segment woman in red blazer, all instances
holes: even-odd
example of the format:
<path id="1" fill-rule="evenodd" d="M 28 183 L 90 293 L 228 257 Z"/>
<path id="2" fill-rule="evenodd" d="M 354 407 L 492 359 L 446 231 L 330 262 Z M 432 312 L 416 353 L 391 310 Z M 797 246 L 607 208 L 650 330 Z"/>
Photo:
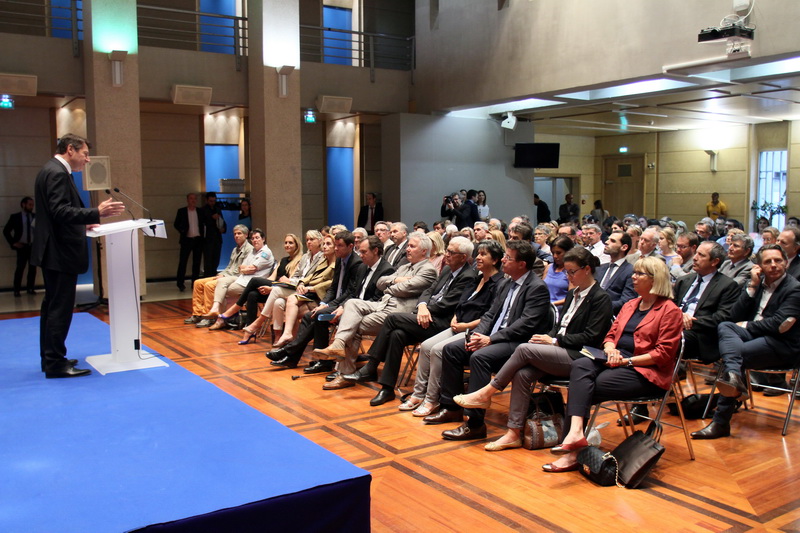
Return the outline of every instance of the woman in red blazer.
<path id="1" fill-rule="evenodd" d="M 567 412 L 571 427 L 562 444 L 552 449 L 553 453 L 568 453 L 557 461 L 543 465 L 546 472 L 562 472 L 578 470 L 577 452 L 588 445 L 584 432 L 584 422 L 589 417 L 591 405 L 609 400 L 661 395 L 669 388 L 681 340 L 683 317 L 681 310 L 671 301 L 672 293 L 668 270 L 663 260 L 653 257 L 643 257 L 634 264 L 633 285 L 639 297 L 625 304 L 604 340 L 603 347 L 607 360 L 603 361 L 586 357 L 572 361 Z"/>

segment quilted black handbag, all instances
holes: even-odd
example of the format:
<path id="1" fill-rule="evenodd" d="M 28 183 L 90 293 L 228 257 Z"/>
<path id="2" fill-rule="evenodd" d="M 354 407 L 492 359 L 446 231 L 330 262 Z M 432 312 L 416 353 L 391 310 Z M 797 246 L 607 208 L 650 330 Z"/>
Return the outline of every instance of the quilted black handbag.
<path id="1" fill-rule="evenodd" d="M 577 457 L 577 461 L 582 465 L 581 473 L 588 478 L 599 485 L 604 486 L 610 486 L 618 483 L 618 466 L 616 457 L 610 452 L 603 452 L 598 447 L 590 446 L 580 450 Z"/>

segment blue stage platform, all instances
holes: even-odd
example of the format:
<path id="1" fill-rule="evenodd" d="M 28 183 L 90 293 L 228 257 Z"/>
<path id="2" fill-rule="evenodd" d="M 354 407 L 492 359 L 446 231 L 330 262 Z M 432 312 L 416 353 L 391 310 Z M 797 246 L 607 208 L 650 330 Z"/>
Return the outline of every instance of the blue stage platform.
<path id="1" fill-rule="evenodd" d="M 369 473 L 352 465 L 175 364 L 168 367 L 78 378 L 47 380 L 39 370 L 38 318 L 0 321 L 0 462 L 0 531 L 48 532 L 197 531 L 369 531 Z M 78 359 L 109 352 L 109 326 L 89 314 L 76 314 L 68 342 L 69 356 Z"/>

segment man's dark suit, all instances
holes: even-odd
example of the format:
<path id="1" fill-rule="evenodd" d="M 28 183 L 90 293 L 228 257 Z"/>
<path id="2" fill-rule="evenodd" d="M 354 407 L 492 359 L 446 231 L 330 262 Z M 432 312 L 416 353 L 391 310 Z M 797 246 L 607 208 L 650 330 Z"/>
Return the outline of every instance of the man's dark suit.
<path id="1" fill-rule="evenodd" d="M 384 220 L 384 213 L 382 203 L 376 203 L 373 214 L 371 227 L 367 227 L 369 211 L 369 206 L 367 205 L 362 206 L 357 219 L 357 226 L 365 228 L 371 236 L 374 232 L 374 224 Z"/>
<path id="2" fill-rule="evenodd" d="M 610 281 L 604 289 L 611 297 L 613 314 L 618 314 L 622 306 L 628 301 L 638 296 L 633 288 L 632 281 L 633 265 L 627 261 L 623 261 L 621 265 L 616 269 Z M 599 266 L 595 272 L 595 280 L 600 284 L 610 266 L 610 262 Z"/>
<path id="3" fill-rule="evenodd" d="M 89 267 L 85 225 L 100 223 L 99 209 L 84 207 L 71 175 L 57 158 L 52 158 L 38 173 L 35 184 L 35 203 L 38 209 L 38 214 L 32 251 L 31 263 L 42 268 L 45 285 L 45 296 L 41 307 L 40 330 L 40 353 L 43 371 L 56 373 L 69 369 L 70 365 L 65 357 L 67 352 L 65 342 L 72 320 L 78 274 L 85 272 Z"/>
<path id="4" fill-rule="evenodd" d="M 536 216 L 537 224 L 541 224 L 551 221 L 551 213 L 548 204 L 541 200 L 536 204 L 537 214 Z"/>
<path id="5" fill-rule="evenodd" d="M 465 227 L 472 228 L 475 222 L 481 220 L 478 210 L 477 205 L 474 201 L 468 200 L 456 208 L 448 209 L 446 204 L 441 206 L 440 215 L 444 218 L 450 218 L 455 217 L 455 223 L 459 230 Z"/>
<path id="6" fill-rule="evenodd" d="M 800 256 L 796 256 L 789 264 L 787 268 L 787 273 L 796 279 L 800 279 Z"/>
<path id="7" fill-rule="evenodd" d="M 523 286 L 516 289 L 518 292 L 508 313 L 507 326 L 490 335 L 491 344 L 473 352 L 468 352 L 463 343 L 452 343 L 445 346 L 443 352 L 442 385 L 441 404 L 451 410 L 457 409 L 452 397 L 463 392 L 463 368 L 468 365 L 470 369 L 469 392 L 473 392 L 488 384 L 493 373 L 497 372 L 511 355 L 518 345 L 529 340 L 534 333 L 547 333 L 551 327 L 550 318 L 549 292 L 543 281 L 531 271 L 528 274 Z M 510 289 L 516 282 L 508 277 L 498 287 L 495 299 L 490 309 L 482 318 L 474 333 L 489 335 L 497 320 L 502 320 L 501 311 Z M 469 417 L 469 428 L 482 426 L 485 412 L 481 409 L 467 409 L 466 413 Z"/>
<path id="8" fill-rule="evenodd" d="M 409 262 L 406 253 L 408 243 L 407 239 L 400 247 L 399 251 L 392 260 L 390 264 L 396 269 L 401 266 Z M 388 258 L 398 246 L 394 243 L 387 247 L 384 251 L 383 257 L 388 259 Z"/>
<path id="9" fill-rule="evenodd" d="M 27 215 L 28 213 L 19 212 L 11 215 L 8 220 L 4 228 L 3 233 L 11 248 L 16 252 L 17 258 L 13 281 L 13 289 L 15 294 L 21 291 L 22 278 L 26 267 L 28 268 L 27 283 L 26 290 L 33 291 L 35 285 L 36 273 L 36 268 L 29 264 L 31 255 L 32 245 L 30 241 L 25 244 L 21 247 L 14 247 L 14 244 L 20 242 L 23 237 L 23 214 Z M 32 223 L 35 218 L 35 214 L 30 213 Z M 34 228 L 31 226 L 31 240 L 32 240 Z"/>
<path id="10" fill-rule="evenodd" d="M 721 323 L 718 327 L 719 347 L 724 373 L 732 372 L 741 375 L 742 369 L 789 368 L 795 364 L 798 356 L 795 348 L 800 340 L 800 328 L 793 327 L 784 333 L 779 333 L 779 328 L 787 318 L 800 316 L 800 282 L 787 274 L 774 291 L 762 312 L 760 320 L 754 320 L 765 288 L 763 281 L 751 298 L 746 289 L 742 290 L 731 312 L 730 321 Z M 712 421 L 724 426 L 729 424 L 736 405 L 736 398 L 721 395 Z M 748 321 L 745 328 L 740 327 L 735 322 Z"/>
<path id="11" fill-rule="evenodd" d="M 176 277 L 177 286 L 182 290 L 185 286 L 185 273 L 189 255 L 192 254 L 192 262 L 191 279 L 192 283 L 200 277 L 200 268 L 204 244 L 205 224 L 201 209 L 196 209 L 198 221 L 198 228 L 199 236 L 191 238 L 188 237 L 189 226 L 188 207 L 182 207 L 177 210 L 175 220 L 173 225 L 180 235 L 179 242 L 180 248 L 178 269 Z"/>
<path id="12" fill-rule="evenodd" d="M 324 348 L 328 346 L 329 340 L 329 322 L 321 322 L 317 320 L 317 315 L 333 313 L 347 301 L 351 298 L 358 298 L 360 294 L 370 268 L 361 261 L 360 257 L 353 253 L 358 262 L 349 260 L 345 272 L 347 289 L 338 297 L 335 296 L 337 275 L 340 271 L 340 260 L 337 260 L 334 281 L 324 300 L 327 304 L 326 308 L 320 309 L 313 317 L 311 312 L 305 314 L 297 333 L 296 337 L 283 348 L 287 356 L 299 360 L 308 344 L 313 338 L 315 348 Z M 394 272 L 394 267 L 381 258 L 372 277 L 367 284 L 363 299 L 369 301 L 378 301 L 384 292 L 377 289 L 377 281 L 381 276 L 388 275 Z"/>
<path id="13" fill-rule="evenodd" d="M 431 322 L 426 329 L 418 324 L 416 312 L 410 313 L 394 313 L 388 316 L 378 335 L 368 351 L 370 358 L 376 362 L 385 361 L 382 373 L 378 382 L 382 385 L 392 387 L 396 384 L 402 361 L 403 350 L 405 346 L 423 341 L 447 329 L 462 295 L 465 290 L 473 290 L 477 284 L 477 272 L 466 263 L 452 280 L 451 267 L 445 266 L 435 283 L 420 295 L 418 304 L 425 304 L 431 315 Z M 433 298 L 447 285 L 447 289 L 438 301 Z"/>
<path id="14" fill-rule="evenodd" d="M 731 311 L 739 296 L 741 290 L 738 284 L 731 278 L 717 271 L 709 282 L 695 308 L 693 315 L 695 319 L 690 330 L 684 330 L 684 350 L 687 357 L 693 358 L 698 357 L 705 363 L 709 363 L 719 360 L 717 327 L 721 322 L 729 320 Z M 695 272 L 678 279 L 674 287 L 674 301 L 679 309 L 698 276 Z"/>

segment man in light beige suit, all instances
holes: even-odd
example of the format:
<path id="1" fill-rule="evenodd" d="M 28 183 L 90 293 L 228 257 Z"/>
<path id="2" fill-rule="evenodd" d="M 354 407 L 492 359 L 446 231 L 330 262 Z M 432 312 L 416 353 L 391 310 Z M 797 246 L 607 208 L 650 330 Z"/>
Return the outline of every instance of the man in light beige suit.
<path id="1" fill-rule="evenodd" d="M 411 312 L 415 307 L 419 296 L 437 279 L 438 273 L 428 259 L 432 245 L 430 238 L 418 231 L 409 235 L 406 253 L 409 262 L 400 266 L 394 274 L 381 277 L 377 283 L 378 289 L 385 291 L 383 296 L 378 302 L 351 299 L 346 302 L 334 340 L 328 348 L 313 350 L 318 354 L 329 357 L 345 357 L 336 368 L 341 374 L 348 374 L 356 371 L 355 363 L 358 353 L 358 349 L 362 335 L 374 335 L 378 333 L 384 321 L 389 314 L 397 312 Z"/>

